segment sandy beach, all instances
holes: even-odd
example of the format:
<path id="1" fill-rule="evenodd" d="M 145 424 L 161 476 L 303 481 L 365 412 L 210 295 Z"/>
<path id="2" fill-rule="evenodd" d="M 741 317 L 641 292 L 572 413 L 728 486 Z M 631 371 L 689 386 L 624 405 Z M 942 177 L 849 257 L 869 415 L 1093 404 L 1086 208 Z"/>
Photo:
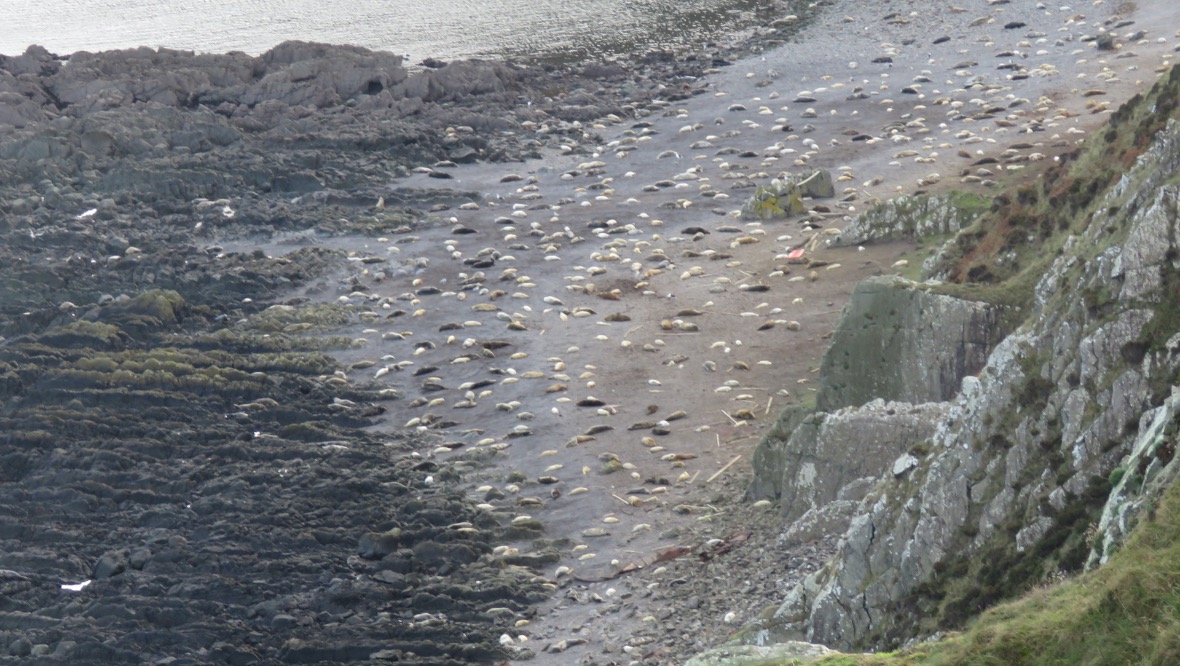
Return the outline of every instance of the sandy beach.
<path id="1" fill-rule="evenodd" d="M 1065 6 L 1014 0 L 962 0 L 958 5 L 830 0 L 698 50 L 663 51 L 570 66 L 487 62 L 430 63 L 411 73 L 397 54 L 291 41 L 258 58 L 149 49 L 60 57 L 40 48 L 0 62 L 0 175 L 5 176 L 0 316 L 0 418 L 8 431 L 0 477 L 0 609 L 16 620 L 0 634 L 12 656 L 127 662 L 132 651 L 161 663 L 464 663 L 509 657 L 541 664 L 677 664 L 732 637 L 828 559 L 841 534 L 790 535 L 776 503 L 748 495 L 753 450 L 787 405 L 814 405 L 822 355 L 857 282 L 878 274 L 912 276 L 945 238 L 856 245 L 842 235 L 857 216 L 900 195 L 962 191 L 987 199 L 1068 156 L 1124 102 L 1151 85 L 1180 49 L 1180 14 L 1169 0 Z M 759 187 L 815 170 L 830 174 L 835 195 L 802 200 L 806 212 L 786 219 L 744 219 L 740 211 Z"/>
<path id="2" fill-rule="evenodd" d="M 528 515 L 543 522 L 546 542 L 560 556 L 548 569 L 560 591 L 535 614 L 504 628 L 513 645 L 538 651 L 545 663 L 676 663 L 730 635 L 783 593 L 784 583 L 820 565 L 831 539 L 789 548 L 779 545 L 775 508 L 744 501 L 751 450 L 782 406 L 809 400 L 827 338 L 854 284 L 867 276 L 900 272 L 896 262 L 920 263 L 925 251 L 905 243 L 842 248 L 828 245 L 855 214 L 897 195 L 958 189 L 987 194 L 995 185 L 1029 178 L 1092 132 L 1123 100 L 1150 85 L 1175 52 L 1178 15 L 1164 2 L 1088 3 L 1082 8 L 979 1 L 938 9 L 913 1 L 883 7 L 843 1 L 830 8 L 793 43 L 720 67 L 693 84 L 695 97 L 583 125 L 583 141 L 524 165 L 426 166 L 405 185 L 477 190 L 483 199 L 436 213 L 444 224 L 414 239 L 378 238 L 364 250 L 429 261 L 404 277 L 365 285 L 408 313 L 377 331 L 401 331 L 404 339 L 374 343 L 364 354 L 389 353 L 387 364 L 411 362 L 381 378 L 421 403 L 410 424 L 454 422 L 424 456 L 474 457 L 496 463 L 470 483 L 469 495 L 506 520 Z M 812 168 L 827 169 L 837 178 L 835 199 L 810 201 L 812 215 L 785 221 L 751 222 L 735 216 L 755 185 Z M 1095 36 L 1111 34 L 1115 48 L 1099 51 Z M 787 262 L 790 249 L 807 247 L 802 263 Z M 459 290 L 464 281 L 479 281 L 481 289 Z M 495 259 L 477 270 L 467 259 Z"/>

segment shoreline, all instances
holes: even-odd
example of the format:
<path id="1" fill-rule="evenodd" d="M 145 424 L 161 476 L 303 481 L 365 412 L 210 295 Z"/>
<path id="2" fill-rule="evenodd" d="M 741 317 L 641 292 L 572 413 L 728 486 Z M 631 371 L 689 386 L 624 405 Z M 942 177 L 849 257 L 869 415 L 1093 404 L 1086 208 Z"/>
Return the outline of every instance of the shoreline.
<path id="1" fill-rule="evenodd" d="M 1 56 L 18 57 L 30 46 L 40 45 L 67 59 L 73 53 L 96 53 L 149 47 L 208 56 L 237 52 L 257 57 L 286 41 L 306 41 L 314 43 L 353 45 L 380 52 L 411 55 L 406 65 L 415 65 L 423 60 L 447 61 L 469 59 L 570 66 L 596 61 L 611 61 L 639 56 L 649 51 L 671 50 L 682 51 L 697 48 L 702 44 L 730 40 L 735 36 L 772 20 L 791 3 L 781 0 L 769 3 L 751 2 L 747 0 L 721 0 L 721 7 L 679 7 L 682 11 L 667 15 L 647 15 L 647 25 L 642 24 L 643 17 L 629 16 L 629 12 L 620 11 L 618 15 L 642 22 L 638 25 L 617 17 L 606 17 L 604 26 L 619 24 L 614 31 L 602 31 L 593 43 L 584 42 L 587 36 L 576 33 L 551 35 L 552 43 L 542 49 L 535 46 L 536 36 L 519 37 L 499 45 L 492 41 L 479 48 L 464 46 L 457 50 L 440 46 L 441 40 L 418 42 L 403 39 L 399 44 L 373 43 L 369 34 L 359 34 L 360 39 L 340 40 L 311 33 L 289 32 L 265 46 L 216 42 L 213 48 L 194 47 L 183 38 L 164 39 L 149 43 L 148 38 L 140 38 L 134 43 L 104 42 L 99 46 L 60 47 L 34 41 L 11 46 L 12 52 Z M 363 24 L 370 18 L 362 13 L 353 18 Z M 411 22 L 402 29 L 409 31 L 417 29 Z M 716 19 L 715 14 L 725 15 L 725 19 Z M 478 20 L 477 16 L 467 16 L 468 20 Z"/>
<path id="2" fill-rule="evenodd" d="M 954 187 L 991 191 L 977 171 L 980 157 L 1034 171 L 1038 162 L 1069 150 L 1072 139 L 1012 150 L 1018 129 L 1035 119 L 946 117 L 957 129 L 987 126 L 976 143 L 942 130 L 930 116 L 938 95 L 970 105 L 973 92 L 944 90 L 928 60 L 1001 49 L 966 37 L 923 60 L 906 34 L 932 35 L 945 24 L 862 19 L 855 3 L 839 3 L 809 27 L 803 46 L 763 50 L 724 67 L 703 60 L 657 63 L 637 80 L 634 62 L 521 109 L 519 87 L 541 91 L 561 78 L 489 64 L 456 69 L 437 101 L 360 94 L 356 119 L 341 115 L 339 137 L 311 137 L 323 111 L 287 102 L 268 123 L 257 109 L 225 108 L 194 124 L 161 104 L 95 103 L 89 146 L 108 146 L 106 155 L 72 156 L 83 164 L 65 174 L 67 154 L 46 157 L 63 186 L 26 182 L 1 230 L 17 241 L 11 261 L 46 267 L 115 292 L 169 283 L 202 297 L 193 320 L 230 332 L 290 309 L 339 313 L 325 322 L 281 321 L 274 334 L 343 335 L 328 352 L 344 370 L 328 386 L 345 387 L 324 411 L 355 426 L 375 416 L 386 422 L 366 429 L 377 442 L 426 423 L 455 423 L 395 461 L 416 473 L 400 481 L 431 497 L 460 468 L 467 506 L 486 504 L 471 520 L 492 531 L 492 524 L 521 537 L 513 547 L 482 554 L 479 563 L 535 569 L 522 583 L 556 586 L 550 600 L 530 608 L 482 611 L 520 657 L 531 651 L 547 663 L 677 663 L 752 621 L 767 600 L 782 598 L 790 581 L 821 564 L 837 535 L 820 535 L 786 553 L 773 507 L 743 502 L 752 446 L 788 402 L 805 402 L 825 344 L 848 292 L 864 276 L 886 272 L 899 258 L 920 259 L 911 246 L 819 247 L 813 257 L 828 264 L 792 268 L 778 257 L 874 202 L 916 190 Z M 137 117 L 131 108 L 160 114 L 175 124 L 148 126 L 143 134 L 203 133 L 207 139 L 236 123 L 269 140 L 244 152 L 266 154 L 275 170 L 265 179 L 244 167 L 233 152 L 198 142 L 181 151 L 149 145 L 139 166 L 167 173 L 167 159 L 204 178 L 215 167 L 227 178 L 304 182 L 307 189 L 219 197 L 234 181 L 198 181 L 210 194 L 128 177 L 128 190 L 110 197 L 94 196 L 105 163 L 124 149 L 99 119 Z M 811 202 L 813 216 L 758 225 L 730 216 L 754 189 L 780 171 L 820 166 L 848 179 L 836 181 L 841 196 Z M 17 301 L 4 313 L 2 350 L 75 318 L 59 299 L 81 302 L 88 284 Z M 1074 115 L 1040 121 L 1043 131 L 1085 133 L 1100 121 L 1066 77 L 1087 73 L 1099 64 L 1062 52 L 1042 95 Z M 319 563 L 364 593 L 392 575 L 386 559 L 356 553 L 341 533 Z M 286 247 L 266 239 L 305 232 L 324 262 L 286 271 L 282 280 L 244 259 L 281 264 Z M 377 147 L 397 133 L 364 134 L 373 118 L 415 117 L 418 144 L 392 156 Z M 268 631 L 319 620 L 300 599 Z M 1123 99 L 1143 83 L 1105 79 L 1103 100 Z M 389 613 L 387 599 L 358 601 L 353 618 Z M 168 271 L 178 261 L 201 263 L 201 274 L 177 277 Z M 376 382 L 401 394 L 401 401 L 377 400 L 369 387 Z M 490 162 L 478 157 L 516 152 L 528 162 Z M 476 164 L 446 165 L 438 157 L 477 155 Z M 849 23 L 866 28 L 856 40 L 834 28 Z M 86 594 L 109 595 L 117 575 Z M 927 18 L 963 24 L 976 14 Z M 448 626 L 435 614 L 411 624 Z M 970 81 L 942 62 L 947 80 Z M 867 62 L 895 48 L 889 63 Z M 1038 78 L 1004 82 L 1034 88 Z M 1025 160 L 1007 161 L 1003 151 L 1016 150 Z"/>

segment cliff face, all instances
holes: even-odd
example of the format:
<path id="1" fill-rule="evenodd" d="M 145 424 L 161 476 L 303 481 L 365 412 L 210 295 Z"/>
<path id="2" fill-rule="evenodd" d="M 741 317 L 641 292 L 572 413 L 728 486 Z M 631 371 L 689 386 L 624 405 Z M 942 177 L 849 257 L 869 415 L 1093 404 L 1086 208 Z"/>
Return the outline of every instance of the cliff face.
<path id="1" fill-rule="evenodd" d="M 822 361 L 820 390 L 817 396 L 817 410 L 832 411 L 847 406 L 856 406 L 878 398 L 916 403 L 948 400 L 958 392 L 961 378 L 979 371 L 991 349 L 1001 337 L 999 307 L 927 292 L 902 279 L 884 277 L 867 280 L 857 286 L 832 338 L 832 344 Z"/>
<path id="2" fill-rule="evenodd" d="M 755 453 L 755 477 L 749 493 L 753 498 L 782 498 L 784 515 L 788 522 L 839 497 L 850 506 L 860 501 L 882 470 L 916 444 L 928 439 L 946 407 L 938 404 L 957 394 L 961 378 L 979 371 L 991 349 L 1002 336 L 1001 308 L 933 293 L 917 284 L 894 276 L 868 279 L 855 288 L 821 364 L 821 377 L 814 414 L 797 408 L 783 412 L 773 430 L 761 441 Z M 839 524 L 824 519 L 817 528 Z"/>
<path id="3" fill-rule="evenodd" d="M 1115 468 L 1109 478 L 1114 487 L 1104 507 L 1095 542 L 1087 563 L 1087 569 L 1106 564 L 1112 554 L 1122 546 L 1145 514 L 1150 521 L 1156 506 L 1180 474 L 1180 467 L 1175 458 L 1177 429 L 1180 424 L 1180 392 L 1173 388 L 1171 396 L 1160 406 L 1145 413 L 1140 421 L 1139 433 L 1131 452 L 1120 466 Z"/>
<path id="4" fill-rule="evenodd" d="M 747 634 L 754 643 L 801 639 L 842 649 L 885 648 L 961 623 L 979 610 L 1059 571 L 1079 570 L 1096 546 L 1095 563 L 1118 544 L 1147 492 L 1169 479 L 1174 406 L 1144 414 L 1168 400 L 1180 363 L 1180 126 L 1171 118 L 1180 86 L 1175 70 L 1146 98 L 1115 114 L 1108 132 L 1075 156 L 1076 161 L 993 206 L 1021 224 L 1019 243 L 1036 241 L 1028 256 L 1039 256 L 1023 305 L 1024 322 L 999 343 L 997 310 L 952 299 L 933 308 L 916 287 L 892 283 L 894 303 L 879 320 L 865 315 L 881 285 L 865 287 L 849 307 L 825 361 L 819 414 L 787 413 L 757 452 L 754 495 L 782 497 L 788 538 L 817 528 L 816 516 L 831 518 L 826 527 L 849 525 L 834 560 L 791 592 L 769 621 Z M 939 255 L 970 261 L 982 231 L 961 232 Z M 865 403 L 871 397 L 931 403 L 925 405 Z M 1114 483 L 1117 490 L 1100 524 L 1097 519 Z M 1121 158 L 1133 167 L 1119 170 L 1111 163 Z"/>

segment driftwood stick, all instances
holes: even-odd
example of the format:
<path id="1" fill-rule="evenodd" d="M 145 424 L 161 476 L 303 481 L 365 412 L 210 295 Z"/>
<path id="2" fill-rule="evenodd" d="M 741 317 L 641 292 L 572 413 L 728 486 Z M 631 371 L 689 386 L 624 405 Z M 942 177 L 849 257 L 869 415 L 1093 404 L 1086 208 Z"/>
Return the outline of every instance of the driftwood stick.
<path id="1" fill-rule="evenodd" d="M 710 483 L 718 477 L 738 461 L 743 456 L 740 454 L 738 454 L 728 463 L 721 468 L 711 476 L 707 479 L 705 483 Z"/>

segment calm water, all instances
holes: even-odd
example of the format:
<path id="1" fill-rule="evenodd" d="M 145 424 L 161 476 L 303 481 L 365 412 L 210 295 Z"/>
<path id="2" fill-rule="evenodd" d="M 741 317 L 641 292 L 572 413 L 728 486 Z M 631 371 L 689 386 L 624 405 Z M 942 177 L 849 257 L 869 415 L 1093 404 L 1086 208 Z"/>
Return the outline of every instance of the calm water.
<path id="1" fill-rule="evenodd" d="M 772 0 L 187 0 L 0 0 L 0 54 L 19 54 L 32 43 L 62 54 L 81 50 L 96 51 L 147 45 L 208 52 L 244 51 L 255 55 L 287 39 L 349 44 L 410 54 L 412 63 L 429 56 L 446 59 L 473 56 L 519 56 L 529 54 L 567 54 L 620 53 L 653 46 L 699 42 L 772 14 Z"/>

